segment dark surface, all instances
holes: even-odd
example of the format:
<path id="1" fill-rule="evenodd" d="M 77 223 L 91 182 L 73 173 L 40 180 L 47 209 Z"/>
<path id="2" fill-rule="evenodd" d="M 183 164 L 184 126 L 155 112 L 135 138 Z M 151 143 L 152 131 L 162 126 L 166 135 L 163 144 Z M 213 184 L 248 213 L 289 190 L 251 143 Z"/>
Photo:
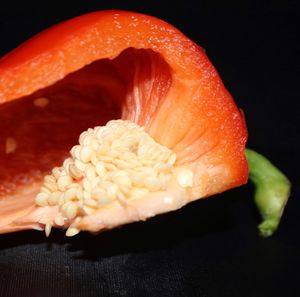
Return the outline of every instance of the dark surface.
<path id="1" fill-rule="evenodd" d="M 34 5 L 27 1 L 22 2 L 10 1 L 9 7 L 1 7 L 0 18 L 0 32 L 1 36 L 0 55 L 4 54 L 32 35 L 57 22 L 89 11 L 115 8 L 139 11 L 157 16 L 175 25 L 193 40 L 205 48 L 209 57 L 220 73 L 227 87 L 240 107 L 245 111 L 249 130 L 249 145 L 267 156 L 288 175 L 293 183 L 293 191 L 278 232 L 271 238 L 264 239 L 258 236 L 256 228 L 259 218 L 252 201 L 252 185 L 229 191 L 209 199 L 196 202 L 176 212 L 161 216 L 144 223 L 134 224 L 96 236 L 84 233 L 70 239 L 65 237 L 63 231 L 54 231 L 48 239 L 40 232 L 25 232 L 0 236 L 0 296 L 159 296 L 252 297 L 300 296 L 299 284 L 300 280 L 300 241 L 298 152 L 300 148 L 299 135 L 299 41 L 298 20 L 300 16 L 295 1 L 242 1 L 235 3 L 226 0 L 222 3 L 199 1 L 165 5 L 160 1 L 72 1 L 67 8 L 50 2 L 41 1 Z"/>

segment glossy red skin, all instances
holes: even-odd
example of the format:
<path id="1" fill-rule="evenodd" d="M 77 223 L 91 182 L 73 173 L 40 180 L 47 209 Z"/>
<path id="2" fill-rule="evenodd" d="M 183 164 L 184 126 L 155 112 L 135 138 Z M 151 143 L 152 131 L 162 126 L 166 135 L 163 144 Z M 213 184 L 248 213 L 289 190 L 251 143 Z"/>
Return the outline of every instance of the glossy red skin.
<path id="1" fill-rule="evenodd" d="M 96 60 L 107 58 L 112 59 L 119 55 L 122 51 L 130 47 L 141 49 L 150 49 L 160 54 L 169 66 L 172 72 L 172 83 L 167 98 L 167 102 L 156 114 L 157 121 L 147 128 L 150 134 L 159 142 L 175 150 L 182 161 L 187 163 L 200 160 L 213 165 L 218 164 L 224 164 L 230 173 L 225 185 L 207 192 L 211 194 L 246 183 L 248 175 L 247 163 L 244 154 L 245 145 L 247 138 L 247 131 L 245 123 L 232 98 L 224 86 L 218 74 L 201 48 L 190 40 L 175 28 L 169 24 L 156 18 L 136 13 L 123 11 L 103 11 L 92 13 L 75 18 L 59 24 L 35 36 L 7 55 L 0 60 L 0 104 L 25 96 L 54 83 L 71 73 Z M 138 124 L 144 124 L 143 119 L 139 119 Z M 186 146 L 192 143 L 191 147 L 185 150 Z M 169 117 L 164 117 L 167 112 Z"/>

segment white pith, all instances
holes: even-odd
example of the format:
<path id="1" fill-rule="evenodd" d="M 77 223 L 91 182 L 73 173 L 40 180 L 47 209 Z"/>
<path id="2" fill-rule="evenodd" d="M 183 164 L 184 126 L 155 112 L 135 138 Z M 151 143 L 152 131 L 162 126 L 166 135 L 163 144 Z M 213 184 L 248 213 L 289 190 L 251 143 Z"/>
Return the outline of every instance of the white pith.
<path id="1" fill-rule="evenodd" d="M 79 145 L 74 146 L 70 152 L 71 156 L 64 161 L 63 166 L 54 168 L 51 175 L 45 176 L 43 184 L 36 198 L 36 204 L 42 207 L 47 207 L 51 206 L 59 208 L 59 213 L 53 220 L 46 223 L 45 231 L 48 236 L 52 225 L 62 226 L 66 224 L 69 228 L 66 234 L 70 236 L 77 234 L 80 230 L 73 225 L 78 226 L 81 219 L 87 216 L 91 216 L 100 210 L 117 202 L 121 208 L 127 207 L 128 202 L 148 196 L 158 195 L 169 190 L 171 184 L 183 188 L 193 187 L 193 172 L 189 169 L 176 166 L 176 154 L 168 148 L 157 143 L 143 128 L 132 122 L 121 120 L 114 120 L 107 123 L 106 126 L 91 128 L 81 134 L 79 138 Z M 166 200 L 166 204 L 171 202 Z"/>

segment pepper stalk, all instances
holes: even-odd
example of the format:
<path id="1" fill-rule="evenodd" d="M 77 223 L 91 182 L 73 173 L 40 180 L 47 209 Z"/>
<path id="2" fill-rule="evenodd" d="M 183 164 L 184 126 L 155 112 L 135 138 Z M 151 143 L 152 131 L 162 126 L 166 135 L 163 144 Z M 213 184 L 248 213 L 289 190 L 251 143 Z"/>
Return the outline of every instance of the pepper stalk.
<path id="1" fill-rule="evenodd" d="M 249 170 L 249 176 L 255 187 L 255 192 L 254 197 L 256 205 L 261 215 L 263 220 L 258 226 L 259 231 L 261 236 L 266 237 L 271 236 L 277 229 L 286 204 L 290 195 L 291 187 L 291 183 L 286 176 L 267 159 L 262 155 L 250 149 L 246 149 L 245 154 L 248 162 Z"/>

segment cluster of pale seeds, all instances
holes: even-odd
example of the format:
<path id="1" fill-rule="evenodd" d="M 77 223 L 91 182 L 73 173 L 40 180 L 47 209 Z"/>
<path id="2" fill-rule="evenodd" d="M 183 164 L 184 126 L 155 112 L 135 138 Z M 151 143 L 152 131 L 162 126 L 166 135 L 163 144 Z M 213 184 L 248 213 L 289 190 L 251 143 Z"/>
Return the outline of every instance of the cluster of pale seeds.
<path id="1" fill-rule="evenodd" d="M 52 170 L 52 174 L 45 176 L 44 181 L 39 193 L 36 197 L 36 203 L 40 206 L 51 206 L 58 205 L 61 213 L 54 221 L 57 225 L 62 226 L 66 220 L 71 221 L 77 217 L 92 214 L 98 209 L 114 201 L 118 201 L 122 205 L 126 205 L 128 199 L 134 199 L 142 197 L 148 193 L 165 190 L 172 176 L 172 172 L 176 159 L 176 154 L 166 147 L 159 144 L 139 126 L 129 121 L 117 120 L 111 120 L 106 126 L 91 128 L 81 134 L 79 138 L 79 145 L 74 146 L 70 151 L 71 157 L 65 160 L 62 167 L 57 167 Z M 71 226 L 67 232 L 69 236 L 76 235 L 79 231 Z M 185 174 L 178 173 L 178 183 L 186 181 Z M 46 227 L 46 233 L 50 233 L 51 227 L 50 222 Z"/>

